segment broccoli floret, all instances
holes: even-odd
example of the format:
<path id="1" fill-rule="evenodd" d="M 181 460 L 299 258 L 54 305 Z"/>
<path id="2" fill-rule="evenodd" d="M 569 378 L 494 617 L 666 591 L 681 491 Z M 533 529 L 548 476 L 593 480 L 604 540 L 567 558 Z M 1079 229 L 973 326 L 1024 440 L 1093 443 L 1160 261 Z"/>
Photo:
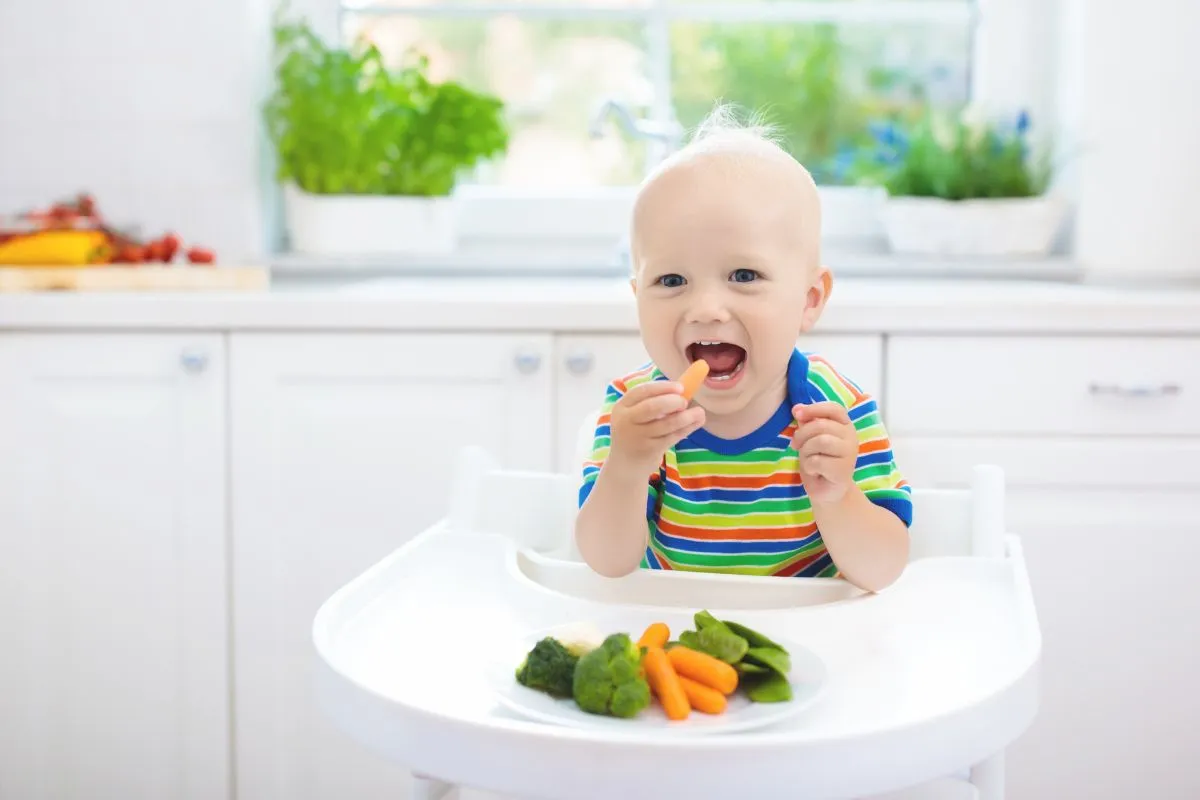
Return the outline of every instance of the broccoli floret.
<path id="1" fill-rule="evenodd" d="M 544 692 L 554 697 L 571 698 L 573 691 L 573 680 L 579 658 L 573 651 L 553 637 L 546 637 L 539 641 L 528 654 L 516 671 L 516 679 L 521 685 Z"/>
<path id="2" fill-rule="evenodd" d="M 617 633 L 608 636 L 600 646 L 581 657 L 575 671 L 573 686 L 573 696 L 578 706 L 586 712 L 625 718 L 633 717 L 648 706 L 651 700 L 650 689 L 642 670 L 639 649 L 628 634 Z"/>

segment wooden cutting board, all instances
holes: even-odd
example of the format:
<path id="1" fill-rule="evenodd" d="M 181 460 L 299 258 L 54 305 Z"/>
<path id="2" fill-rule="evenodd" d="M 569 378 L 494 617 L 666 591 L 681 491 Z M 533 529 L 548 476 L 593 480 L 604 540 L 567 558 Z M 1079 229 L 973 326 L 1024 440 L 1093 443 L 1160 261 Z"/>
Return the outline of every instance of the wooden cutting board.
<path id="1" fill-rule="evenodd" d="M 0 292 L 75 291 L 172 291 L 176 290 L 239 291 L 267 289 L 270 282 L 270 268 L 258 266 L 163 265 L 141 264 L 108 264 L 100 266 L 65 267 L 29 266 L 0 266 Z"/>

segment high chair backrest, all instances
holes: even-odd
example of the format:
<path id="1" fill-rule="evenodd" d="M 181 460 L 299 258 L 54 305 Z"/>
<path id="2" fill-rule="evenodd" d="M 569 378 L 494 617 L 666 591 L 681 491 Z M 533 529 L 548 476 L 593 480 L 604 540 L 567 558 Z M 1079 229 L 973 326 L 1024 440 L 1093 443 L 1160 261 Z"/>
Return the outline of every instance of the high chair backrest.
<path id="1" fill-rule="evenodd" d="M 1003 555 L 1005 530 L 1004 509 L 1005 499 L 1004 476 L 1002 469 L 991 465 L 980 465 L 973 468 L 968 488 L 932 488 L 916 487 L 912 489 L 913 523 L 910 529 L 910 560 L 935 556 L 968 556 L 999 557 Z M 577 434 L 575 464 L 580 465 L 569 473 L 577 482 L 580 477 L 581 465 L 590 455 L 598 414 L 594 412 L 583 419 Z"/>
<path id="2" fill-rule="evenodd" d="M 463 449 L 460 453 L 447 522 L 452 529 L 482 531 L 503 534 L 521 546 L 546 555 L 578 559 L 573 536 L 574 520 L 577 512 L 578 482 L 572 475 L 506 469 L 481 447 L 474 446 Z"/>

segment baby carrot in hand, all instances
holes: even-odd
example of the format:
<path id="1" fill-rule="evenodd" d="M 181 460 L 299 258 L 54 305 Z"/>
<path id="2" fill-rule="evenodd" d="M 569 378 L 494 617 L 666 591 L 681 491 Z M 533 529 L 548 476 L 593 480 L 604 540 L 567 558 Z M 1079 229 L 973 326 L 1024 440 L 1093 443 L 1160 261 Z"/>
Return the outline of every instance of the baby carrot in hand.
<path id="1" fill-rule="evenodd" d="M 690 401 L 695 393 L 706 378 L 709 371 L 709 367 L 706 361 L 700 359 L 691 363 L 680 378 L 680 382 L 682 386 L 682 395 L 685 399 Z"/>
<path id="2" fill-rule="evenodd" d="M 682 646 L 676 646 L 667 651 L 667 655 L 676 672 L 682 676 L 689 678 L 729 696 L 736 690 L 738 683 L 738 674 L 732 666 L 710 655 Z"/>
<path id="3" fill-rule="evenodd" d="M 716 715 L 721 713 L 725 710 L 727 703 L 725 695 L 715 689 L 683 676 L 679 676 L 679 680 L 689 703 L 690 707 L 703 713 Z"/>
<path id="4" fill-rule="evenodd" d="M 664 647 L 669 639 L 670 632 L 668 627 L 665 623 L 659 622 L 655 622 L 647 628 L 637 643 L 639 647 Z"/>
<path id="5" fill-rule="evenodd" d="M 668 718 L 675 721 L 686 719 L 690 712 L 690 706 L 683 687 L 665 651 L 660 647 L 655 646 L 647 649 L 643 662 L 647 680 L 653 693 L 657 696 Z"/>

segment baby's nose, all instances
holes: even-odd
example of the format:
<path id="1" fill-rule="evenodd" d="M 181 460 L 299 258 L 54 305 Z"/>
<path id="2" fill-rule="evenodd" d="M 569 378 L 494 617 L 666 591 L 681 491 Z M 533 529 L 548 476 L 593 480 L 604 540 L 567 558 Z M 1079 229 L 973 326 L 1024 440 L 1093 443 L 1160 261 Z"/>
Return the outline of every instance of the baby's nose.
<path id="1" fill-rule="evenodd" d="M 689 310 L 689 322 L 700 324 L 726 321 L 729 317 L 729 312 L 722 293 L 718 291 L 711 290 L 695 294 L 695 299 Z"/>

